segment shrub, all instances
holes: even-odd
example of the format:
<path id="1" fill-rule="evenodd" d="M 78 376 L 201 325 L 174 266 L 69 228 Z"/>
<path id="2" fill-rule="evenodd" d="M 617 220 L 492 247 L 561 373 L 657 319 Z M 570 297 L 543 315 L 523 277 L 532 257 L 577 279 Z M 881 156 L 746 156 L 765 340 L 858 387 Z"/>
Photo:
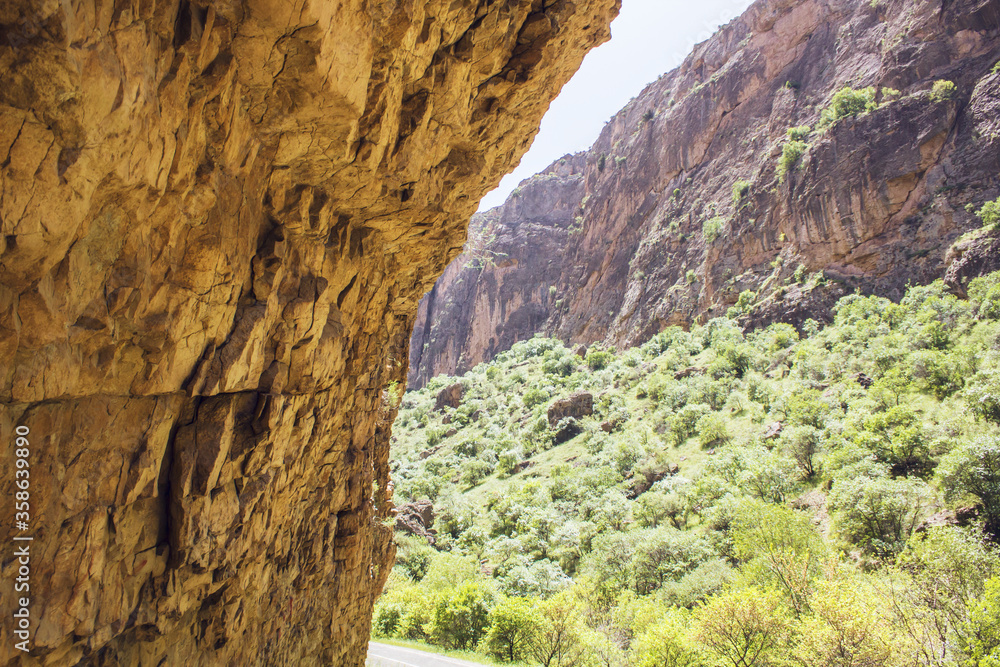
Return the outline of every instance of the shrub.
<path id="1" fill-rule="evenodd" d="M 797 141 L 804 142 L 812 131 L 811 127 L 807 125 L 804 125 L 786 129 L 786 135 L 789 141 Z"/>
<path id="2" fill-rule="evenodd" d="M 526 408 L 530 408 L 543 403 L 549 399 L 549 392 L 544 389 L 538 387 L 534 387 L 527 390 L 522 396 L 522 400 Z"/>
<path id="3" fill-rule="evenodd" d="M 952 98 L 955 94 L 957 89 L 956 86 L 953 82 L 946 80 L 938 80 L 934 82 L 931 91 L 931 99 L 937 102 L 944 101 Z"/>
<path id="4" fill-rule="evenodd" d="M 877 458 L 891 466 L 893 473 L 897 475 L 913 471 L 922 474 L 929 472 L 931 465 L 928 443 L 919 416 L 907 406 L 895 406 L 888 410 L 870 415 L 862 421 L 862 430 L 853 437 L 855 443 L 875 453 Z"/>
<path id="5" fill-rule="evenodd" d="M 976 416 L 994 424 L 1000 424 L 1000 368 L 990 367 L 979 371 L 970 380 L 963 394 L 965 400 L 969 407 Z"/>
<path id="6" fill-rule="evenodd" d="M 585 359 L 588 366 L 591 370 L 600 370 L 606 368 L 615 358 L 613 350 L 607 350 L 597 344 L 590 347 L 587 351 Z"/>
<path id="7" fill-rule="evenodd" d="M 714 596 L 695 612 L 696 639 L 726 664 L 741 667 L 768 667 L 779 664 L 787 650 L 786 646 L 791 630 L 792 622 L 776 592 L 761 590 L 752 586 Z"/>
<path id="8" fill-rule="evenodd" d="M 969 619 L 961 634 L 962 639 L 961 643 L 963 651 L 968 657 L 967 665 L 971 667 L 1000 667 L 1000 577 L 993 577 L 986 582 L 984 595 L 967 606 Z"/>
<path id="9" fill-rule="evenodd" d="M 540 619 L 531 638 L 528 651 L 530 657 L 543 665 L 572 665 L 581 663 L 585 653 L 584 635 L 586 630 L 580 609 L 580 601 L 573 596 L 572 591 L 564 591 L 537 605 Z"/>
<path id="10" fill-rule="evenodd" d="M 641 667 L 699 667 L 703 664 L 689 636 L 690 623 L 686 614 L 677 610 L 671 610 L 643 630 L 636 639 L 630 650 L 631 664 Z"/>
<path id="11" fill-rule="evenodd" d="M 809 425 L 786 427 L 781 434 L 781 440 L 783 444 L 783 449 L 797 464 L 805 479 L 810 479 L 817 473 L 817 457 L 821 449 L 822 438 L 821 433 L 816 427 Z"/>
<path id="12" fill-rule="evenodd" d="M 821 112 L 819 124 L 820 127 L 828 127 L 840 119 L 854 116 L 874 110 L 877 106 L 875 102 L 876 91 L 874 87 L 869 87 L 858 90 L 853 89 L 849 87 L 845 87 L 834 94 L 828 106 Z"/>
<path id="13" fill-rule="evenodd" d="M 823 540 L 813 527 L 808 516 L 789 508 L 762 501 L 746 501 L 737 508 L 732 527 L 732 532 L 735 555 L 747 564 L 746 573 L 760 573 L 759 579 L 766 585 L 784 591 L 797 614 L 807 609 L 807 599 L 812 577 L 816 576 L 824 548 Z"/>
<path id="14" fill-rule="evenodd" d="M 702 232 L 704 240 L 707 244 L 712 244 L 719 236 L 725 223 L 725 219 L 720 216 L 717 216 L 704 221 L 702 227 Z"/>
<path id="15" fill-rule="evenodd" d="M 429 627 L 430 641 L 446 648 L 467 650 L 475 648 L 488 631 L 490 610 L 495 602 L 495 595 L 484 582 L 472 580 L 461 584 L 454 592 L 442 596 L 435 606 Z"/>
<path id="16" fill-rule="evenodd" d="M 988 524 L 991 528 L 1000 528 L 1000 436 L 985 436 L 959 446 L 945 457 L 939 466 L 938 473 L 947 500 L 954 500 L 966 494 L 976 497 L 979 501 Z"/>
<path id="17" fill-rule="evenodd" d="M 634 533 L 636 548 L 630 567 L 630 579 L 635 592 L 641 595 L 651 593 L 670 581 L 675 581 L 696 568 L 702 563 L 717 556 L 714 550 L 706 539 L 691 531 L 682 531 L 670 526 L 666 526 Z"/>
<path id="18" fill-rule="evenodd" d="M 800 628 L 801 638 L 795 652 L 798 664 L 835 666 L 862 665 L 869 667 L 891 667 L 898 664 L 888 612 L 880 602 L 856 582 L 832 580 L 818 582 L 815 591 L 809 600 L 812 613 L 803 619 Z"/>
<path id="19" fill-rule="evenodd" d="M 699 418 L 694 430 L 698 433 L 701 446 L 705 448 L 726 443 L 730 440 L 730 436 L 725 418 L 720 414 L 716 412 L 710 412 Z"/>
<path id="20" fill-rule="evenodd" d="M 836 480 L 828 503 L 833 511 L 834 524 L 839 535 L 849 543 L 859 547 L 865 553 L 881 558 L 894 556 L 901 551 L 921 520 L 932 498 L 931 490 L 924 482 L 912 478 L 892 479 L 885 477 L 874 477 L 857 476 L 852 478 Z"/>
<path id="21" fill-rule="evenodd" d="M 740 203 L 750 190 L 751 184 L 750 182 L 739 178 L 732 186 L 732 199 L 734 207 L 738 207 Z"/>
<path id="22" fill-rule="evenodd" d="M 991 227 L 996 227 L 1000 220 L 1000 196 L 997 199 L 986 203 L 975 213 L 982 221 L 984 226 Z"/>
<path id="23" fill-rule="evenodd" d="M 981 319 L 1000 319 L 1000 272 L 996 272 L 973 279 L 968 285 L 968 295 L 970 300 L 975 306 L 977 316 Z"/>
<path id="24" fill-rule="evenodd" d="M 686 273 L 685 277 L 686 281 L 689 285 L 697 281 L 697 276 L 694 270 L 689 269 Z"/>
<path id="25" fill-rule="evenodd" d="M 475 486 L 493 472 L 494 467 L 486 461 L 478 459 L 469 460 L 462 464 L 461 472 L 460 476 L 462 483 L 470 487 Z"/>
<path id="26" fill-rule="evenodd" d="M 778 161 L 777 172 L 779 182 L 783 182 L 785 177 L 788 172 L 795 168 L 803 154 L 806 152 L 809 146 L 806 142 L 797 140 L 792 140 L 784 143 L 782 150 L 782 154 Z"/>
<path id="27" fill-rule="evenodd" d="M 491 656 L 509 662 L 526 660 L 534 630 L 540 619 L 537 611 L 531 601 L 518 597 L 503 598 L 491 611 L 489 618 L 489 630 L 484 641 L 486 653 Z"/>

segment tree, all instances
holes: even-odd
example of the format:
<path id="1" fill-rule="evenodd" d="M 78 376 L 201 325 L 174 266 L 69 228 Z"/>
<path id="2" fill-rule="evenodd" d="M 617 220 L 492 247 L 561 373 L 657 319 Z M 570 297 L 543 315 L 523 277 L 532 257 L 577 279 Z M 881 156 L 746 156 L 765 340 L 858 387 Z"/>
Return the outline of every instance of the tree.
<path id="1" fill-rule="evenodd" d="M 805 479 L 810 479 L 815 476 L 817 469 L 816 460 L 821 448 L 821 432 L 813 426 L 807 425 L 794 426 L 784 429 L 781 435 L 784 451 L 795 461 Z"/>
<path id="2" fill-rule="evenodd" d="M 786 651 L 791 628 L 791 622 L 777 592 L 751 587 L 735 590 L 712 597 L 695 612 L 696 639 L 726 664 L 735 667 L 768 667 L 779 664 L 780 658 Z"/>
<path id="3" fill-rule="evenodd" d="M 985 367 L 972 378 L 964 392 L 964 398 L 975 415 L 987 421 L 996 424 L 1000 424 L 1000 369 L 993 367 Z"/>
<path id="4" fill-rule="evenodd" d="M 956 658 L 954 650 L 956 637 L 959 644 L 968 639 L 969 610 L 983 593 L 985 579 L 1000 574 L 1000 561 L 996 548 L 985 542 L 981 532 L 950 527 L 934 527 L 912 538 L 898 560 L 899 569 L 907 576 L 900 583 L 890 586 L 898 626 L 906 636 L 911 638 L 924 664 L 939 664 L 936 656 Z"/>
<path id="5" fill-rule="evenodd" d="M 484 636 L 489 628 L 489 613 L 495 599 L 493 591 L 483 582 L 470 580 L 461 585 L 450 594 L 441 596 L 434 609 L 429 628 L 431 641 L 447 648 L 465 650 L 474 648 Z"/>
<path id="6" fill-rule="evenodd" d="M 947 499 L 954 500 L 965 494 L 972 495 L 979 500 L 988 529 L 995 535 L 1000 534 L 1000 439 L 996 436 L 985 436 L 959 446 L 943 459 L 939 467 L 938 474 Z"/>
<path id="7" fill-rule="evenodd" d="M 967 638 L 962 643 L 962 648 L 969 658 L 965 664 L 969 667 L 1000 667 L 1000 577 L 994 577 L 987 581 L 984 595 L 970 605 L 968 610 L 969 620 L 964 633 Z"/>
<path id="8" fill-rule="evenodd" d="M 637 667 L 698 667 L 703 664 L 689 635 L 690 620 L 685 613 L 676 609 L 672 609 L 638 635 L 630 650 L 631 663 Z"/>
<path id="9" fill-rule="evenodd" d="M 837 479 L 829 503 L 834 515 L 834 522 L 837 532 L 849 543 L 860 547 L 864 552 L 879 557 L 893 556 L 901 551 L 923 517 L 932 498 L 931 489 L 921 480 L 909 478 L 896 479 L 860 476 L 850 479 Z"/>
<path id="10" fill-rule="evenodd" d="M 775 585 L 787 595 L 796 614 L 801 614 L 808 609 L 808 598 L 813 579 L 817 573 L 817 565 L 825 550 L 822 538 L 816 533 L 807 517 L 788 508 L 759 501 L 746 501 L 739 507 L 733 525 L 733 539 L 736 556 L 748 565 L 746 571 L 752 575 L 756 570 L 768 585 Z"/>
<path id="11" fill-rule="evenodd" d="M 485 639 L 485 647 L 487 654 L 507 662 L 521 661 L 526 658 L 536 628 L 540 621 L 540 616 L 534 606 L 528 599 L 517 597 L 508 597 L 500 601 L 490 612 L 489 621 L 490 628 Z"/>
<path id="12" fill-rule="evenodd" d="M 809 598 L 812 613 L 803 619 L 800 628 L 802 635 L 795 652 L 796 657 L 804 666 L 845 667 L 888 667 L 895 663 L 890 625 L 883 610 L 870 591 L 863 590 L 857 581 L 837 579 L 818 582 L 816 593 Z"/>
<path id="13" fill-rule="evenodd" d="M 581 662 L 584 649 L 583 636 L 585 629 L 580 609 L 580 602 L 570 589 L 559 593 L 538 605 L 540 619 L 532 636 L 528 650 L 529 655 L 543 667 L 573 667 Z"/>

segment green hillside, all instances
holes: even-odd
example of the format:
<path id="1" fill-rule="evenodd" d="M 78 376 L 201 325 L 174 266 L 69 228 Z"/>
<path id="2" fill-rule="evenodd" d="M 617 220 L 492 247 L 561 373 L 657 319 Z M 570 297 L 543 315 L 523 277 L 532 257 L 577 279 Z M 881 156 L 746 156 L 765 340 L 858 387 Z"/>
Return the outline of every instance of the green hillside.
<path id="1" fill-rule="evenodd" d="M 556 340 L 531 338 L 460 378 L 441 377 L 402 397 L 393 443 L 395 501 L 431 500 L 436 514 L 434 542 L 398 531 L 398 562 L 375 612 L 375 633 L 481 652 L 499 659 L 546 665 L 810 665 L 1000 665 L 1000 558 L 995 544 L 1000 527 L 1000 277 L 998 273 L 971 282 L 966 301 L 949 294 L 941 283 L 911 288 L 902 302 L 852 295 L 837 303 L 833 324 L 822 328 L 809 321 L 802 335 L 783 323 L 744 335 L 733 319 L 719 318 L 688 331 L 670 328 L 639 347 L 620 352 L 592 347 L 582 357 Z M 436 409 L 439 393 L 458 382 L 462 398 Z M 561 417 L 549 408 L 574 395 Z"/>

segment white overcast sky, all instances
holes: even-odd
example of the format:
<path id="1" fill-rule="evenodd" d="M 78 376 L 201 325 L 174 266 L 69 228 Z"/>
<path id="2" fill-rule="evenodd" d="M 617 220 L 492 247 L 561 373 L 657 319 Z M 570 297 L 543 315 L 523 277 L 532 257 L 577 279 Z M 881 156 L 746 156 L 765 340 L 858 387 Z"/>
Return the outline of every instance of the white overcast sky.
<path id="1" fill-rule="evenodd" d="M 587 55 L 580 69 L 552 104 L 542 123 L 533 145 L 516 170 L 503 179 L 499 187 L 484 198 L 480 206 L 481 211 L 501 204 L 520 181 L 540 171 L 563 155 L 590 148 L 605 123 L 647 84 L 680 64 L 694 45 L 710 37 L 717 28 L 739 15 L 751 4 L 750 0 L 623 0 L 620 15 L 612 24 L 612 39 Z"/>

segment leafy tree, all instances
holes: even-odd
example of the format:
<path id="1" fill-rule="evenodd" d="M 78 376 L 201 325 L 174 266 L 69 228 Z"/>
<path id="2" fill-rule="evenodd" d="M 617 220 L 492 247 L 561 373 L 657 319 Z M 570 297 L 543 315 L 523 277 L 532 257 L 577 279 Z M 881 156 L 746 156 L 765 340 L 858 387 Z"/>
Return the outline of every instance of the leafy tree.
<path id="1" fill-rule="evenodd" d="M 489 628 L 490 610 L 495 601 L 496 595 L 489 586 L 482 582 L 472 579 L 463 583 L 451 593 L 441 596 L 435 605 L 429 627 L 430 640 L 447 648 L 468 650 L 474 648 L 485 635 Z"/>
<path id="2" fill-rule="evenodd" d="M 795 461 L 805 479 L 810 479 L 817 474 L 817 461 L 821 448 L 822 436 L 820 431 L 813 426 L 792 426 L 783 430 L 781 436 L 782 447 L 786 454 Z"/>
<path id="3" fill-rule="evenodd" d="M 825 550 L 823 540 L 816 532 L 807 517 L 788 508 L 760 501 L 746 501 L 738 508 L 733 525 L 733 540 L 736 557 L 748 564 L 748 570 L 759 572 L 758 578 L 768 585 L 784 592 L 787 596 L 795 613 L 799 615 L 808 609 L 809 592 Z"/>
<path id="4" fill-rule="evenodd" d="M 786 652 L 792 629 L 792 624 L 778 594 L 772 591 L 762 590 L 752 586 L 715 595 L 695 611 L 696 639 L 725 664 L 734 667 L 769 667 L 781 664 L 781 658 Z"/>
<path id="5" fill-rule="evenodd" d="M 721 445 L 728 443 L 731 438 L 725 418 L 720 414 L 716 412 L 708 412 L 699 419 L 695 427 L 695 431 L 699 434 L 699 440 L 702 447 L 706 448 Z"/>
<path id="6" fill-rule="evenodd" d="M 871 111 L 877 108 L 875 97 L 876 89 L 872 87 L 856 90 L 849 87 L 845 87 L 835 93 L 831 99 L 829 106 L 822 110 L 818 127 L 826 127 L 843 118 L 854 116 Z"/>
<path id="7" fill-rule="evenodd" d="M 586 355 L 585 360 L 589 368 L 594 371 L 601 370 L 607 367 L 615 359 L 614 351 L 605 349 L 597 344 L 588 348 Z"/>
<path id="8" fill-rule="evenodd" d="M 987 367 L 980 370 L 970 381 L 964 392 L 964 398 L 975 415 L 991 423 L 1000 424 L 1000 368 L 992 367 Z"/>
<path id="9" fill-rule="evenodd" d="M 686 614 L 677 610 L 671 610 L 643 630 L 636 638 L 630 650 L 631 663 L 637 667 L 700 667 L 703 663 L 690 636 L 690 620 Z"/>
<path id="10" fill-rule="evenodd" d="M 532 602 L 526 598 L 516 597 L 507 597 L 498 602 L 489 613 L 489 630 L 485 639 L 485 647 L 487 654 L 507 662 L 521 661 L 527 658 L 534 632 L 540 621 L 540 617 Z"/>
<path id="11" fill-rule="evenodd" d="M 963 633 L 966 638 L 962 643 L 962 648 L 968 657 L 965 664 L 969 667 L 1000 667 L 1000 577 L 993 577 L 986 582 L 984 595 L 969 605 L 968 612 L 969 620 Z"/>
<path id="12" fill-rule="evenodd" d="M 538 604 L 539 621 L 529 643 L 528 654 L 543 667 L 571 667 L 580 663 L 583 656 L 585 627 L 579 601 L 572 591 L 564 591 Z"/>
<path id="13" fill-rule="evenodd" d="M 899 553 L 925 514 L 932 499 L 932 493 L 929 487 L 919 479 L 906 478 L 870 477 L 861 476 L 850 479 L 837 478 L 829 500 L 829 506 L 833 511 L 834 525 L 839 535 L 850 544 L 860 547 L 865 553 L 880 557 L 888 557 Z"/>
<path id="14" fill-rule="evenodd" d="M 959 446 L 943 459 L 938 472 L 947 500 L 954 500 L 966 494 L 976 497 L 979 501 L 989 529 L 995 532 L 1000 528 L 1000 436 L 985 436 Z"/>
<path id="15" fill-rule="evenodd" d="M 832 667 L 894 667 L 899 657 L 894 649 L 892 631 L 887 614 L 871 591 L 863 588 L 855 581 L 836 579 L 819 582 L 809 601 L 812 612 L 802 620 L 800 628 L 801 638 L 795 650 L 795 656 L 802 665 Z"/>
<path id="16" fill-rule="evenodd" d="M 855 443 L 875 453 L 878 459 L 888 464 L 895 475 L 904 474 L 911 471 L 923 474 L 928 473 L 931 466 L 929 449 L 920 418 L 913 410 L 906 406 L 895 406 L 888 410 L 871 414 L 863 420 L 860 431 L 854 437 Z"/>
<path id="17" fill-rule="evenodd" d="M 635 591 L 640 594 L 647 594 L 663 586 L 666 582 L 677 579 L 696 568 L 699 564 L 717 555 L 712 547 L 705 539 L 690 531 L 681 531 L 669 526 L 635 533 L 636 547 L 631 564 L 631 578 Z"/>

